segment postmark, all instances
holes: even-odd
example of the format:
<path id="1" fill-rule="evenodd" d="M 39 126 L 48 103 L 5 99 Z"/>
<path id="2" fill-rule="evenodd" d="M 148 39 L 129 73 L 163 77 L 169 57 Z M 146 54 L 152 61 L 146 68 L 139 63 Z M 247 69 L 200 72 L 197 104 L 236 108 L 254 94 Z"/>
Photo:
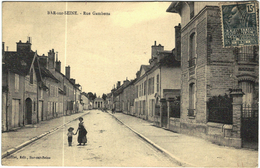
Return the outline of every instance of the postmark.
<path id="1" fill-rule="evenodd" d="M 258 2 L 242 2 L 224 3 L 220 3 L 221 15 L 222 29 L 223 47 L 235 47 L 250 46 L 254 46 L 259 44 L 258 39 L 258 22 L 257 18 L 258 14 L 257 15 L 258 9 Z"/>

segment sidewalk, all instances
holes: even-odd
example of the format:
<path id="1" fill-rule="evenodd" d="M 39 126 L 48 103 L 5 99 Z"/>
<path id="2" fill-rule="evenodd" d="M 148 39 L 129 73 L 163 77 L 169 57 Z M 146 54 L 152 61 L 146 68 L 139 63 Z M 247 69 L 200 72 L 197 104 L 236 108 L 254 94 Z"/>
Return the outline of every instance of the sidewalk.
<path id="1" fill-rule="evenodd" d="M 200 138 L 172 132 L 164 129 L 153 126 L 150 122 L 143 120 L 139 118 L 128 115 L 121 113 L 117 113 L 113 116 L 139 135 L 141 137 L 160 150 L 175 160 L 179 165 L 191 167 L 258 167 L 258 151 L 255 151 L 247 149 L 236 149 L 231 147 L 219 146 Z"/>
<path id="2" fill-rule="evenodd" d="M 84 112 L 73 114 L 69 116 L 64 116 L 57 118 L 52 119 L 50 120 L 42 121 L 39 123 L 35 125 L 32 125 L 32 127 L 24 127 L 15 131 L 6 132 L 2 133 L 2 155 L 8 151 L 9 150 L 11 150 L 19 145 L 20 145 L 31 140 L 56 128 L 66 123 L 76 119 L 81 116 L 88 114 L 88 111 L 84 111 Z"/>

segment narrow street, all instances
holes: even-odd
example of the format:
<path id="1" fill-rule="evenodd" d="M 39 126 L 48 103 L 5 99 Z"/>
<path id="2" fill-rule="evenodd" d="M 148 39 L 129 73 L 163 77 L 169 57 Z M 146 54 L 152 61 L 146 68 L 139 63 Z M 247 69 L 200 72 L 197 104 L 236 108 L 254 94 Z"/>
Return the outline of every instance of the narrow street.
<path id="1" fill-rule="evenodd" d="M 78 121 L 71 122 L 70 124 L 48 136 L 38 140 L 32 144 L 9 156 L 3 159 L 2 160 L 2 165 L 9 166 L 83 166 L 125 166 L 143 167 L 147 166 L 164 167 L 169 166 L 174 167 L 179 166 L 171 161 L 160 152 L 155 149 L 141 139 L 135 134 L 123 125 L 118 122 L 111 116 L 98 110 L 92 110 L 89 114 L 84 116 L 84 123 L 88 131 L 87 138 L 88 136 L 88 142 L 86 146 L 77 146 L 77 135 L 73 137 L 72 147 L 68 147 L 67 136 L 67 129 L 70 127 L 74 127 L 76 132 Z"/>

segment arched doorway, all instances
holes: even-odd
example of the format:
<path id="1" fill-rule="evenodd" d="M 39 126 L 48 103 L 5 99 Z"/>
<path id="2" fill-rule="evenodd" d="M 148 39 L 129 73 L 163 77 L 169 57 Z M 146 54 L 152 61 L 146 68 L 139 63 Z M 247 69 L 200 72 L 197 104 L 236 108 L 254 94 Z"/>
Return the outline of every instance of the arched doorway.
<path id="1" fill-rule="evenodd" d="M 32 100 L 29 98 L 27 98 L 26 101 L 26 116 L 27 124 L 32 124 Z"/>

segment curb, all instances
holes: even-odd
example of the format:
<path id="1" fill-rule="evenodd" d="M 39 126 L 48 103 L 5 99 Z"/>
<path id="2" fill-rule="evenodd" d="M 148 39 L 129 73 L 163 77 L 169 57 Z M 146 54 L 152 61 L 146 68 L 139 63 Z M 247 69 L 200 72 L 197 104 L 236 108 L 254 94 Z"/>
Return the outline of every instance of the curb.
<path id="1" fill-rule="evenodd" d="M 109 114 L 119 122 L 124 125 L 133 132 L 141 138 L 147 142 L 161 152 L 171 159 L 173 161 L 179 165 L 179 166 L 190 167 L 196 167 L 198 166 L 188 163 L 187 163 L 183 161 L 177 157 L 173 155 L 169 152 L 156 144 L 149 139 L 143 135 L 139 133 L 126 124 L 124 123 L 119 119 L 115 116 L 108 112 Z"/>
<path id="2" fill-rule="evenodd" d="M 10 149 L 3 153 L 1 157 L 2 157 L 2 159 L 10 155 L 24 147 L 30 144 L 39 139 L 41 139 L 41 138 L 46 136 L 58 130 L 64 126 L 76 120 L 80 117 L 84 116 L 90 113 L 89 110 L 88 112 L 71 120 L 64 124 L 52 129 L 52 130 L 46 132 L 38 136 L 34 137 L 27 141 L 26 141 L 23 143 L 11 149 Z"/>

